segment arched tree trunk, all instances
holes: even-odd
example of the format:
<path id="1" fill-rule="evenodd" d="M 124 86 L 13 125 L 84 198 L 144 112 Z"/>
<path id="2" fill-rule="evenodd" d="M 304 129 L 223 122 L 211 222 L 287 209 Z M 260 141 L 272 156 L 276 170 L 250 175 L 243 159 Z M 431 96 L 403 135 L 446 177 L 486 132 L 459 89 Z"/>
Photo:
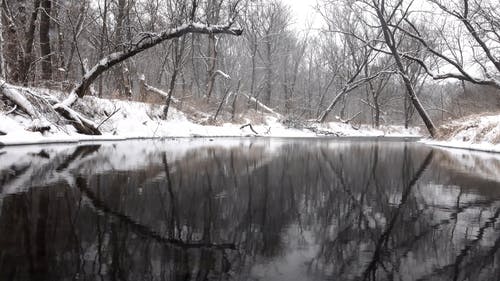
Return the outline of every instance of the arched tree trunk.
<path id="1" fill-rule="evenodd" d="M 232 27 L 232 24 L 224 25 L 213 25 L 209 26 L 205 24 L 197 23 L 189 23 L 176 28 L 168 29 L 159 34 L 146 34 L 137 42 L 124 50 L 113 53 L 103 58 L 91 69 L 85 74 L 80 83 L 75 86 L 68 97 L 63 101 L 54 105 L 54 109 L 59 113 L 68 119 L 74 122 L 75 126 L 79 132 L 86 134 L 101 134 L 96 125 L 82 117 L 70 108 L 78 99 L 84 96 L 92 83 L 102 74 L 114 66 L 134 56 L 167 40 L 177 38 L 189 33 L 212 34 L 226 34 L 239 36 L 243 33 L 242 29 L 236 27 Z"/>

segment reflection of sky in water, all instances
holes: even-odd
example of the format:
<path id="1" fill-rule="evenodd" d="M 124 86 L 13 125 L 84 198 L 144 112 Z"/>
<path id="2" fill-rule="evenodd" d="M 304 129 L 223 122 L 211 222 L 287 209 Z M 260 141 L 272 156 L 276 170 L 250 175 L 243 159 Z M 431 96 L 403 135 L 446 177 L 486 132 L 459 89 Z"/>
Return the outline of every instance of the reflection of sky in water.
<path id="1" fill-rule="evenodd" d="M 258 279 L 292 281 L 297 280 L 307 280 L 311 274 L 309 266 L 311 261 L 315 256 L 318 250 L 318 245 L 315 244 L 313 234 L 309 231 L 300 230 L 299 225 L 290 225 L 283 235 L 283 240 L 285 240 L 285 249 L 283 249 L 283 255 L 271 260 L 265 260 L 253 266 L 251 270 L 251 276 Z"/>

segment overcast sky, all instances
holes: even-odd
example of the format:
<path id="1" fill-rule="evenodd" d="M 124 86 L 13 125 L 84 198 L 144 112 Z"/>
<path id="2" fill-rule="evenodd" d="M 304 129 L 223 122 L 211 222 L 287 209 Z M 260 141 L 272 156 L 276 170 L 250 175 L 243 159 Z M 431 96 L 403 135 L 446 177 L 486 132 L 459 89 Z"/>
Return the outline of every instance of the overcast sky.
<path id="1" fill-rule="evenodd" d="M 303 30 L 306 26 L 308 22 L 313 21 L 314 25 L 318 25 L 319 19 L 314 18 L 317 17 L 313 7 L 316 3 L 316 0 L 283 0 L 283 2 L 287 4 L 291 7 L 294 19 L 295 19 L 295 28 L 299 30 Z"/>

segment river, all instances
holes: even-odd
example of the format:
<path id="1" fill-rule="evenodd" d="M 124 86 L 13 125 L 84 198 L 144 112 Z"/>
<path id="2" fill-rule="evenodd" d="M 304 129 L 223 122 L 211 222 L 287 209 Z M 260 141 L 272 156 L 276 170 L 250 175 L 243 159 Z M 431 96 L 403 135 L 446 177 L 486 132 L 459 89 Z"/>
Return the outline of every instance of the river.
<path id="1" fill-rule="evenodd" d="M 369 139 L 229 139 L 175 139 L 159 141 L 146 140 L 96 143 L 81 145 L 55 145 L 3 147 L 0 151 L 0 280 L 381 280 L 497 280 L 500 275 L 500 155 L 433 148 L 413 141 Z"/>

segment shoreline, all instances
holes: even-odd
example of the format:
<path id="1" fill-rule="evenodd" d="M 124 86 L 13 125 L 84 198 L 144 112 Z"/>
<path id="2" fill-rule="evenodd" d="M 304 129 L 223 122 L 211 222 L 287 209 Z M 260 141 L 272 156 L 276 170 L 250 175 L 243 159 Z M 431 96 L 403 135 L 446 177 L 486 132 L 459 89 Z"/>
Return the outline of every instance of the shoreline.
<path id="1" fill-rule="evenodd" d="M 122 137 L 118 136 L 116 137 L 104 136 L 90 137 L 86 136 L 81 138 L 69 136 L 67 139 L 56 138 L 52 139 L 48 138 L 34 141 L 9 141 L 5 142 L 0 138 L 0 149 L 6 147 L 13 147 L 39 145 L 76 144 L 81 144 L 107 142 L 120 142 L 138 140 L 151 140 L 198 139 L 203 139 L 211 141 L 214 139 L 233 139 L 237 138 L 246 139 L 280 139 L 329 140 L 358 141 L 367 141 L 365 140 L 376 141 L 382 140 L 385 141 L 409 141 L 420 142 L 423 138 L 422 136 L 408 135 L 384 135 L 376 136 L 372 135 L 360 136 L 289 136 L 286 135 L 280 136 L 272 136 L 250 135 L 245 136 L 237 135 L 212 135 L 202 136 L 198 135 L 188 136 L 162 136 L 150 137 L 144 136 Z"/>
<path id="2" fill-rule="evenodd" d="M 495 154 L 500 154 L 500 145 L 496 145 L 489 143 L 481 143 L 483 144 L 475 143 L 469 143 L 454 141 L 437 141 L 433 140 L 423 139 L 418 142 L 431 146 L 435 147 L 451 149 L 464 150 L 482 152 L 490 153 Z"/>

